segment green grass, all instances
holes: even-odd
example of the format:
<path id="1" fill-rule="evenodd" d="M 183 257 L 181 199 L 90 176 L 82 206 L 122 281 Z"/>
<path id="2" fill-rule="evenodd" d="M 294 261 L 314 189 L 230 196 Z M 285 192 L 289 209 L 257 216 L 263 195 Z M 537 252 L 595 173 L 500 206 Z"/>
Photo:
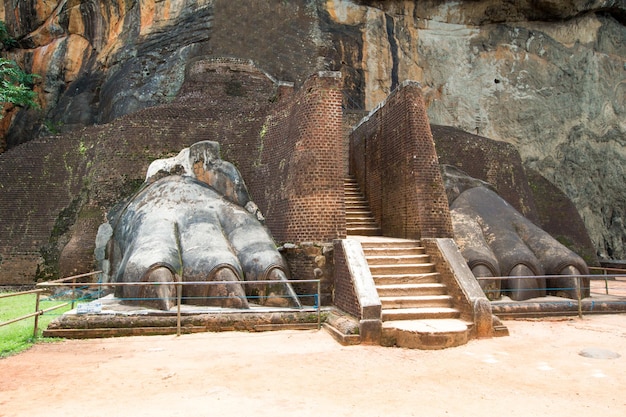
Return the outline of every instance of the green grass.
<path id="1" fill-rule="evenodd" d="M 43 341 L 50 341 L 55 339 L 45 338 L 41 337 L 42 332 L 54 318 L 70 309 L 70 305 L 39 315 L 38 332 L 37 337 L 33 337 L 34 323 L 35 318 L 31 317 L 5 326 L 0 327 L 0 358 L 16 354 L 29 348 L 36 342 Z M 25 294 L 19 296 L 4 298 L 0 298 L 0 323 L 14 319 L 35 312 L 36 294 Z M 66 301 L 49 300 L 47 296 L 42 295 L 39 307 L 40 311 L 63 303 Z"/>

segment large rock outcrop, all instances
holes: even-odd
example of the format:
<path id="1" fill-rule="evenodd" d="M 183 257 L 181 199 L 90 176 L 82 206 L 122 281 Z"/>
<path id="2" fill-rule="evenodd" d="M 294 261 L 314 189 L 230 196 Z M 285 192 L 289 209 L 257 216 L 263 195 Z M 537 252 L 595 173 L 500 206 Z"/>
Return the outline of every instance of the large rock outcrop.
<path id="1" fill-rule="evenodd" d="M 64 224 L 65 214 L 79 209 L 84 199 L 96 199 L 110 191 L 107 187 L 132 188 L 134 176 L 120 168 L 104 180 L 96 176 L 89 195 L 80 194 L 80 171 L 98 162 L 89 159 L 119 158 L 114 154 L 119 144 L 145 150 L 145 158 L 167 154 L 183 143 L 165 143 L 157 133 L 152 141 L 133 144 L 131 131 L 138 124 L 164 129 L 150 120 L 138 121 L 142 110 L 175 103 L 181 93 L 186 69 L 198 58 L 227 56 L 251 60 L 274 77 L 299 85 L 317 70 L 342 71 L 346 109 L 370 110 L 406 79 L 421 81 L 431 122 L 459 128 L 514 145 L 525 165 L 560 189 L 576 205 L 600 258 L 626 259 L 626 192 L 624 188 L 626 159 L 626 0 L 526 0 L 502 3 L 491 0 L 454 1 L 276 0 L 253 2 L 238 0 L 19 0 L 1 0 L 0 16 L 18 45 L 1 53 L 18 61 L 26 70 L 42 75 L 37 85 L 41 109 L 9 109 L 0 123 L 0 152 L 11 148 L 0 160 L 26 161 L 27 175 L 15 180 L 11 166 L 0 170 L 7 173 L 2 182 L 42 181 L 41 176 L 67 186 L 54 199 L 59 224 L 49 233 L 55 237 L 82 225 Z M 22 233 L 32 229 L 13 209 L 19 202 L 3 202 L 17 224 L 10 232 L 28 243 L 28 259 L 38 256 L 35 248 L 46 243 Z M 111 146 L 96 154 L 78 128 L 102 123 L 96 142 L 111 141 Z M 60 152 L 62 164 L 46 169 L 51 157 L 39 164 L 33 157 Z M 35 188 L 41 195 L 23 198 L 37 204 L 45 204 L 45 181 Z M 231 98 L 237 95 L 237 82 L 229 83 Z M 78 217 L 91 223 L 91 214 Z M 75 238 L 68 245 L 82 246 Z M 179 119 L 170 125 L 184 126 Z M 3 237 L 2 247 L 10 245 Z"/>
<path id="2" fill-rule="evenodd" d="M 374 106 L 404 79 L 421 80 L 431 122 L 455 127 L 515 145 L 526 165 L 540 173 L 564 192 L 574 203 L 583 218 L 600 258 L 626 258 L 626 191 L 622 185 L 626 179 L 626 34 L 626 1 L 619 0 L 575 1 L 525 1 L 504 3 L 488 0 L 454 2 L 428 1 L 349 2 L 343 1 L 327 2 L 328 12 L 337 25 L 359 29 L 362 45 L 347 55 L 355 60 L 362 71 L 364 107 Z"/>

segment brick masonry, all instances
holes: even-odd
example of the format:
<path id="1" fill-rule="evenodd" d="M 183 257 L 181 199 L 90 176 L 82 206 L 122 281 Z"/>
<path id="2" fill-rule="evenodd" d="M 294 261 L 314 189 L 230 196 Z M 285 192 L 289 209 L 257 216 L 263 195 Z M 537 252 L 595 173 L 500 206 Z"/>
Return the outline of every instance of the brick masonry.
<path id="1" fill-rule="evenodd" d="M 581 217 L 573 203 L 564 193 L 535 171 L 523 165 L 520 155 L 513 145 L 468 133 L 458 129 L 446 126 L 431 125 L 440 164 L 446 164 L 455 166 L 473 177 L 489 182 L 497 191 L 499 195 L 526 217 L 582 257 L 590 265 L 598 265 L 595 249 Z"/>
<path id="2" fill-rule="evenodd" d="M 350 139 L 350 172 L 356 177 L 385 236 L 404 238 L 449 237 L 453 236 L 449 207 L 420 87 L 417 83 L 409 82 L 403 84 L 354 129 Z"/>
<path id="3" fill-rule="evenodd" d="M 361 318 L 361 310 L 359 301 L 357 297 L 346 259 L 346 255 L 341 244 L 341 241 L 337 240 L 334 244 L 334 305 L 343 311 L 357 318 Z"/>
<path id="4" fill-rule="evenodd" d="M 287 242 L 308 247 L 290 261 L 293 278 L 310 279 L 322 274 L 326 300 L 331 293 L 332 264 L 325 261 L 324 243 L 345 236 L 343 179 L 346 168 L 344 145 L 342 141 L 341 79 L 339 73 L 324 72 L 313 75 L 295 92 L 292 84 L 279 82 L 247 60 L 214 57 L 198 60 L 188 66 L 184 85 L 177 97 L 170 103 L 123 116 L 106 125 L 95 126 L 24 144 L 0 155 L 0 284 L 31 284 L 37 275 L 81 273 L 93 270 L 93 252 L 95 235 L 107 212 L 117 203 L 133 193 L 143 181 L 147 167 L 152 160 L 175 155 L 181 149 L 201 140 L 216 140 L 221 143 L 223 159 L 233 162 L 242 173 L 253 198 L 264 214 L 269 228 L 278 244 Z M 41 272 L 46 251 L 59 258 L 56 271 Z"/>
<path id="5" fill-rule="evenodd" d="M 345 169 L 343 156 L 341 96 L 339 73 L 321 73 L 309 79 L 289 100 L 285 100 L 267 119 L 259 145 L 262 149 L 253 184 L 250 188 L 254 190 L 264 190 L 264 195 L 255 195 L 255 199 L 265 212 L 268 219 L 267 224 L 277 240 L 291 242 L 329 242 L 336 238 L 345 236 L 345 209 L 343 183 Z"/>

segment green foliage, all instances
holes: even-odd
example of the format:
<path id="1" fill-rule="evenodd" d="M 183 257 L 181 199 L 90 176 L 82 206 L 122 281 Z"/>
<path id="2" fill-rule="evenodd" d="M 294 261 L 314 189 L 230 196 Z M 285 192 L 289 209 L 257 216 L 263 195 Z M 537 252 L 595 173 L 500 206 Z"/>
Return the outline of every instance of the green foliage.
<path id="1" fill-rule="evenodd" d="M 41 333 L 55 317 L 69 310 L 71 306 L 66 306 L 49 312 L 39 316 L 38 333 L 37 337 L 33 339 L 34 317 L 26 319 L 1 327 L 0 328 L 0 358 L 16 354 L 27 349 L 35 343 L 39 341 L 50 341 L 51 339 L 41 337 Z M 36 294 L 27 294 L 14 297 L 4 298 L 0 299 L 0 322 L 8 321 L 34 312 Z M 42 296 L 40 303 L 40 309 L 44 309 L 64 303 L 60 301 L 52 301 Z"/>
<path id="2" fill-rule="evenodd" d="M 55 122 L 51 120 L 45 120 L 44 122 L 44 126 L 50 134 L 51 134 L 55 135 L 59 133 L 61 128 L 64 124 L 61 122 Z"/>
<path id="3" fill-rule="evenodd" d="M 40 76 L 34 74 L 30 74 L 21 69 L 15 61 L 0 57 L 0 103 L 11 103 L 18 106 L 31 107 L 39 107 L 35 101 L 37 95 L 33 90 L 34 80 Z M 3 50 L 11 49 L 17 46 L 17 42 L 10 35 L 7 30 L 5 23 L 0 20 L 0 42 Z"/>
<path id="4" fill-rule="evenodd" d="M 0 103 L 12 103 L 19 106 L 25 106 L 38 107 L 37 103 L 35 102 L 36 94 L 33 89 L 34 82 L 38 75 L 25 73 L 14 61 L 0 57 Z"/>
<path id="5" fill-rule="evenodd" d="M 5 23 L 2 21 L 0 21 L 0 43 L 2 43 L 4 49 L 9 49 L 14 47 L 18 45 L 15 39 L 9 35 Z"/>

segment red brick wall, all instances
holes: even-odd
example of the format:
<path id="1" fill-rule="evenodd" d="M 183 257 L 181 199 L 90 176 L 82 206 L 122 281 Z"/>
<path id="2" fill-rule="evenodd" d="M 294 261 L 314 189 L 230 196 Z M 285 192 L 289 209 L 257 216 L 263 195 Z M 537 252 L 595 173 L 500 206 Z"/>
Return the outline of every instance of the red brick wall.
<path id="1" fill-rule="evenodd" d="M 340 240 L 334 241 L 334 275 L 335 279 L 334 294 L 334 305 L 340 309 L 357 318 L 361 318 L 361 310 L 358 298 L 357 299 L 354 287 L 346 261 L 345 253 Z"/>
<path id="2" fill-rule="evenodd" d="M 177 97 L 171 103 L 146 109 L 121 117 L 106 125 L 94 126 L 53 138 L 30 142 L 0 155 L 0 280 L 2 284 L 32 283 L 38 265 L 42 262 L 41 251 L 49 242 L 55 223 L 80 195 L 86 196 L 68 217 L 95 216 L 91 230 L 73 229 L 59 238 L 58 251 L 67 242 L 73 243 L 73 251 L 65 247 L 63 271 L 89 272 L 93 267 L 93 237 L 106 212 L 143 182 L 148 165 L 153 159 L 175 155 L 183 148 L 201 140 L 220 141 L 223 159 L 233 162 L 242 173 L 253 199 L 267 217 L 267 223 L 277 243 L 330 242 L 335 238 L 345 236 L 345 217 L 343 182 L 346 162 L 341 158 L 346 145 L 342 144 L 341 81 L 338 73 L 322 73 L 314 76 L 295 92 L 288 84 L 279 84 L 248 60 L 208 58 L 190 64 L 187 69 L 185 84 Z M 304 264 L 293 273 L 296 278 L 313 278 L 313 268 Z"/>
<path id="3" fill-rule="evenodd" d="M 266 215 L 268 225 L 276 240 L 284 242 L 327 242 L 345 236 L 345 208 L 343 182 L 345 162 L 343 158 L 341 94 L 340 87 L 341 79 L 338 73 L 321 73 L 312 77 L 292 96 L 284 100 L 268 117 L 264 127 L 260 163 L 256 169 L 257 174 L 249 181 L 251 189 L 264 189 L 264 195 L 255 194 L 255 199 Z"/>
<path id="4" fill-rule="evenodd" d="M 352 132 L 350 142 L 350 172 L 355 175 L 385 236 L 407 238 L 436 237 L 453 237 L 452 228 L 446 195 L 421 91 L 417 83 L 405 83 L 396 90 Z"/>
<path id="5" fill-rule="evenodd" d="M 71 205 L 72 200 L 76 199 L 83 184 L 83 177 L 86 167 L 86 161 L 79 149 L 81 144 L 54 138 L 45 138 L 31 141 L 8 151 L 0 155 L 0 284 L 33 284 L 38 269 L 38 265 L 42 260 L 42 249 L 50 244 L 51 235 L 59 236 L 65 226 L 62 220 L 62 210 Z"/>

